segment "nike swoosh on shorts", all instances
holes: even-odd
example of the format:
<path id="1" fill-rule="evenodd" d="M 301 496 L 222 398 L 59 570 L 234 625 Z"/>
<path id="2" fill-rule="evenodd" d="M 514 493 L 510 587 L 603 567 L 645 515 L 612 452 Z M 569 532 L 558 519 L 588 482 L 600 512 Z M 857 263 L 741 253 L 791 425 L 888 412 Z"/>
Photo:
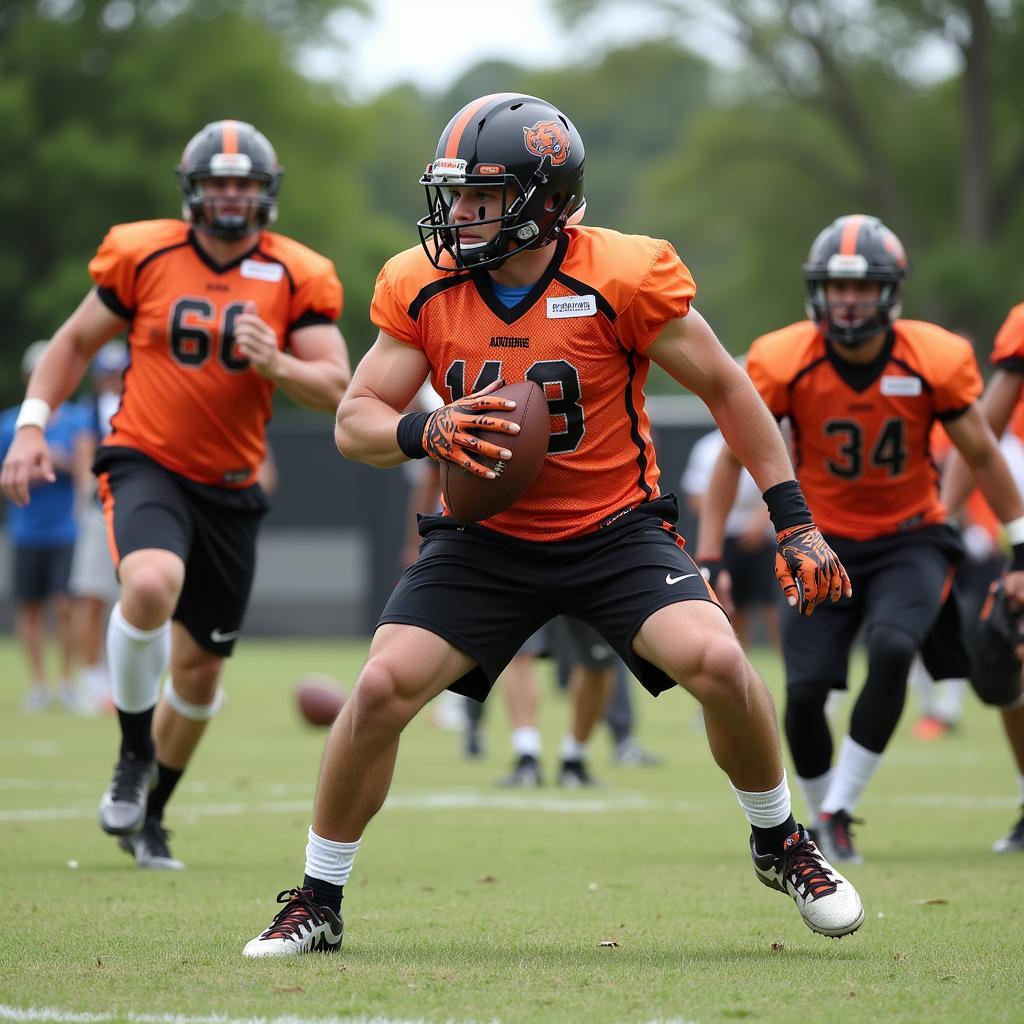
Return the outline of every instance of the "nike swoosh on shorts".
<path id="1" fill-rule="evenodd" d="M 694 573 L 686 574 L 674 577 L 669 572 L 666 576 L 665 581 L 668 585 L 672 585 L 686 579 L 695 577 L 700 573 Z"/>

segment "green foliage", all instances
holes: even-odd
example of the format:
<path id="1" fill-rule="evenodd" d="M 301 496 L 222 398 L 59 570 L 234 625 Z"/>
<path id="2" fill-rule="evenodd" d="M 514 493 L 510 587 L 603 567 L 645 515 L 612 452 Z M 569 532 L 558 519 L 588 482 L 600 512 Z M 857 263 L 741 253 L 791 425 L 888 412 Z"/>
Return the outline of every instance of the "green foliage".
<path id="1" fill-rule="evenodd" d="M 180 198 L 172 169 L 186 140 L 206 121 L 229 115 L 252 120 L 272 139 L 286 168 L 278 228 L 333 258 L 346 288 L 342 329 L 357 359 L 376 336 L 367 316 L 376 272 L 390 255 L 417 243 L 413 222 L 424 213 L 424 195 L 416 185 L 442 127 L 458 108 L 479 94 L 515 89 L 549 98 L 574 118 L 587 144 L 588 221 L 671 239 L 696 274 L 699 305 L 734 352 L 742 351 L 756 335 L 802 316 L 801 262 L 815 233 L 838 214 L 859 210 L 881 215 L 907 243 L 913 270 L 904 310 L 971 334 L 983 354 L 1008 307 L 1019 300 L 1024 259 L 1024 137 L 1017 98 L 1024 89 L 1024 0 L 977 5 L 947 0 L 766 0 L 755 5 L 735 0 L 647 0 L 677 19 L 677 37 L 582 56 L 573 66 L 536 70 L 491 59 L 471 69 L 440 96 L 399 86 L 360 106 L 343 103 L 344 42 L 332 36 L 330 13 L 341 3 L 264 0 L 41 0 L 0 4 L 0 113 L 7 159 L 0 166 L 0 299 L 7 313 L 8 348 L 0 355 L 0 405 L 15 401 L 21 388 L 16 361 L 24 342 L 52 333 L 90 285 L 85 265 L 111 223 L 177 214 Z M 726 69 L 686 47 L 710 24 L 731 32 L 742 59 Z M 313 84 L 301 75 L 308 46 L 336 49 L 339 71 L 334 84 Z M 934 80 L 918 57 L 926 45 L 981 71 Z M 588 19 L 612 0 L 558 0 L 566 18 Z M 970 49 L 969 15 L 976 18 L 984 45 Z"/>

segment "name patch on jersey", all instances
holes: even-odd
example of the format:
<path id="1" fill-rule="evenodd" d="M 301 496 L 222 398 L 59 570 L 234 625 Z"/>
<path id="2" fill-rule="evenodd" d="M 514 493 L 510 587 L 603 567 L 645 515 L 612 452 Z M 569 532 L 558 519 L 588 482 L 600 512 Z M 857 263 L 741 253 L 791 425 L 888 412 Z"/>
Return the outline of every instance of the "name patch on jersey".
<path id="1" fill-rule="evenodd" d="M 557 298 L 551 297 L 547 298 L 547 318 L 551 319 L 590 316 L 596 315 L 597 311 L 596 296 L 592 295 L 587 295 Z"/>
<path id="2" fill-rule="evenodd" d="M 911 376 L 881 376 L 880 387 L 882 396 L 919 396 L 922 392 L 922 383 L 920 378 Z"/>
<path id="3" fill-rule="evenodd" d="M 277 282 L 282 279 L 284 271 L 283 265 L 279 263 L 269 263 L 245 258 L 241 264 L 240 269 L 241 277 L 268 282 Z"/>

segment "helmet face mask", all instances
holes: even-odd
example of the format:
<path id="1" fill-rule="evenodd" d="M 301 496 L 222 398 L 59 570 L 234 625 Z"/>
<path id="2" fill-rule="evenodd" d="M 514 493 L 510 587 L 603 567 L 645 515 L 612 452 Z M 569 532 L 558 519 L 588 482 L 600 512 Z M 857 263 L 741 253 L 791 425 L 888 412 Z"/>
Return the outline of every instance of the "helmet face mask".
<path id="1" fill-rule="evenodd" d="M 583 142 L 569 120 L 544 100 L 516 94 L 498 94 L 473 101 L 456 114 L 440 137 L 435 158 L 419 181 L 426 193 L 427 215 L 417 222 L 422 247 L 433 266 L 444 271 L 497 268 L 517 250 L 542 247 L 551 241 L 570 223 L 577 223 L 583 215 Z M 456 196 L 461 188 L 501 190 L 496 215 L 483 211 L 476 220 L 456 222 L 451 213 Z"/>
<path id="2" fill-rule="evenodd" d="M 846 347 L 857 347 L 890 328 L 901 312 L 902 292 L 908 269 L 904 249 L 898 238 L 877 218 L 861 215 L 850 215 L 839 218 L 819 234 L 812 245 L 803 273 L 807 294 L 807 314 L 817 325 L 826 338 Z M 828 283 L 845 281 L 878 282 L 878 298 L 856 305 L 866 305 L 864 317 L 836 320 L 828 295 Z M 848 302 L 838 302 L 836 306 L 850 306 Z"/>
<path id="3" fill-rule="evenodd" d="M 277 215 L 277 200 L 282 173 L 272 146 L 266 138 L 251 125 L 244 122 L 225 120 L 208 124 L 190 140 L 176 169 L 183 196 L 183 217 L 205 233 L 230 241 L 238 241 L 274 222 Z M 211 188 L 209 182 L 251 181 L 259 184 L 257 193 L 244 187 L 229 197 L 219 188 Z"/>

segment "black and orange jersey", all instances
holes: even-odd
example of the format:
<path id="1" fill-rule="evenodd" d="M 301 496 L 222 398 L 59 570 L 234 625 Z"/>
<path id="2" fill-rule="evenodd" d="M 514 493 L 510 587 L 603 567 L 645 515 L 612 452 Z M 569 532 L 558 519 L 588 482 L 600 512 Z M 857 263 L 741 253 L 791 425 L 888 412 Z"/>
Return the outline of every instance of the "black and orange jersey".
<path id="1" fill-rule="evenodd" d="M 1012 308 L 997 334 L 990 359 L 994 366 L 1017 373 L 1024 373 L 1024 302 Z"/>
<path id="2" fill-rule="evenodd" d="M 293 331 L 306 326 L 332 323 L 341 315 L 342 288 L 330 260 L 288 238 L 264 230 L 247 256 L 219 267 L 198 247 L 189 225 L 175 219 L 119 224 L 110 230 L 89 266 L 99 297 L 112 312 L 129 320 L 130 365 L 125 373 L 122 400 L 104 444 L 138 449 L 173 472 L 201 483 L 227 487 L 251 485 L 265 452 L 265 426 L 270 417 L 273 383 L 251 369 L 233 346 L 233 324 L 248 302 L 255 303 L 257 314 L 276 331 L 282 349 Z"/>
<path id="3" fill-rule="evenodd" d="M 938 497 L 938 473 L 930 448 L 930 434 L 935 420 L 948 421 L 965 412 L 981 395 L 982 381 L 972 346 L 965 339 L 927 322 L 898 320 L 878 358 L 864 367 L 849 363 L 833 352 L 814 323 L 805 320 L 757 339 L 748 354 L 747 371 L 773 414 L 792 423 L 795 468 L 815 520 L 822 532 L 857 539 L 868 539 L 943 520 L 946 512 Z"/>
<path id="4" fill-rule="evenodd" d="M 544 275 L 518 305 L 508 309 L 495 295 L 486 272 L 447 273 L 433 269 L 420 247 L 403 252 L 386 263 L 377 281 L 370 319 L 385 333 L 424 352 L 431 365 L 431 384 L 446 401 L 456 400 L 502 377 L 508 383 L 529 379 L 543 387 L 549 403 L 551 434 L 548 456 L 536 482 L 516 504 L 485 522 L 493 530 L 529 540 L 556 541 L 593 531 L 617 511 L 658 496 L 658 472 L 643 391 L 651 361 L 643 354 L 667 321 L 686 315 L 696 288 L 690 275 L 669 242 L 597 228 L 573 227 L 557 239 L 554 256 Z"/>

